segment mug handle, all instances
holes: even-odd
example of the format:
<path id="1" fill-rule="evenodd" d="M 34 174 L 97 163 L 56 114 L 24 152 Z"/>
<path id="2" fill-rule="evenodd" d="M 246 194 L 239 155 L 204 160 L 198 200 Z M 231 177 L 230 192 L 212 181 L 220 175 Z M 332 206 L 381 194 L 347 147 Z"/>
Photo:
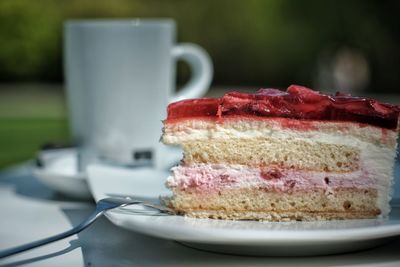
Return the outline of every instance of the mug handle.
<path id="1" fill-rule="evenodd" d="M 178 92 L 170 98 L 170 102 L 173 102 L 189 98 L 195 98 L 203 96 L 208 90 L 212 79 L 213 73 L 213 66 L 210 57 L 204 49 L 197 45 L 189 43 L 182 43 L 173 47 L 172 51 L 172 55 L 175 61 L 179 60 L 183 60 L 187 62 L 191 68 L 192 76 L 187 84 Z"/>

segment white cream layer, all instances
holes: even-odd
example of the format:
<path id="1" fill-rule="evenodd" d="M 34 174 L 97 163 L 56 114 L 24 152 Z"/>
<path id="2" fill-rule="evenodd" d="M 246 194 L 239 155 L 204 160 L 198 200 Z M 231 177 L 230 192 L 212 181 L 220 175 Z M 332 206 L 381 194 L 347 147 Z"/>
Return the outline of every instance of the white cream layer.
<path id="1" fill-rule="evenodd" d="M 207 140 L 215 138 L 257 138 L 262 137 L 303 139 L 325 143 L 354 146 L 371 144 L 391 149 L 395 149 L 398 132 L 397 131 L 382 129 L 375 127 L 349 123 L 321 122 L 314 122 L 314 126 L 307 130 L 298 130 L 287 127 L 283 127 L 279 120 L 270 119 L 265 121 L 251 120 L 243 120 L 235 121 L 231 120 L 221 123 L 210 121 L 194 120 L 181 122 L 173 124 L 166 124 L 164 128 L 164 133 L 162 137 L 162 141 L 168 144 L 179 144 L 193 140 Z"/>

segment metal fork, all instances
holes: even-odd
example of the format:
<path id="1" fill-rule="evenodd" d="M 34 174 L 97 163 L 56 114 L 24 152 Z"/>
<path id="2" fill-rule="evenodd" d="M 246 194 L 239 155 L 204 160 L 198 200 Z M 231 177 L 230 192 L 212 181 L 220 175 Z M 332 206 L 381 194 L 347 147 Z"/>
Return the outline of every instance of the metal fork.
<path id="1" fill-rule="evenodd" d="M 0 259 L 20 253 L 28 250 L 48 244 L 65 238 L 71 236 L 80 232 L 92 224 L 93 222 L 107 211 L 113 209 L 130 205 L 136 204 L 140 204 L 146 207 L 153 209 L 157 211 L 161 214 L 174 214 L 172 210 L 166 207 L 138 200 L 127 198 L 110 197 L 99 200 L 96 204 L 96 209 L 88 218 L 78 225 L 69 230 L 53 236 L 19 246 L 1 251 L 0 252 Z"/>

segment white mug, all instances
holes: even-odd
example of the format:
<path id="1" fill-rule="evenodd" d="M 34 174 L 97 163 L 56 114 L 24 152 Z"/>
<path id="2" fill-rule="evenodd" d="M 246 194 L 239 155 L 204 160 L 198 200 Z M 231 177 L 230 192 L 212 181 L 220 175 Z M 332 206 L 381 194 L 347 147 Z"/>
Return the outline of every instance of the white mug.
<path id="1" fill-rule="evenodd" d="M 137 19 L 133 20 L 73 20 L 65 22 L 65 69 L 67 96 L 72 136 L 91 156 L 120 164 L 137 165 L 152 163 L 157 168 L 162 165 L 164 148 L 159 142 L 162 126 L 162 121 L 165 117 L 168 103 L 186 98 L 200 97 L 208 90 L 213 74 L 212 63 L 207 53 L 197 45 L 187 43 L 175 45 L 175 22 L 170 19 L 151 20 L 147 19 Z M 175 90 L 176 60 L 185 60 L 191 68 L 192 78 L 177 94 Z"/>

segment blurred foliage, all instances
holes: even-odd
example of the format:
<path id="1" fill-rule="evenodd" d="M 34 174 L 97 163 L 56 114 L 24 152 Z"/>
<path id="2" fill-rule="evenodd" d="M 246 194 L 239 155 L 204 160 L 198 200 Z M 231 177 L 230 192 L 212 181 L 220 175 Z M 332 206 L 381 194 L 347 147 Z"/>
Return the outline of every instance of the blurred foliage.
<path id="1" fill-rule="evenodd" d="M 46 142 L 66 143 L 69 141 L 68 130 L 68 124 L 66 119 L 54 118 L 0 118 L 0 145 L 1 149 L 0 156 L 0 169 L 14 163 L 33 158 L 39 147 Z"/>
<path id="2" fill-rule="evenodd" d="M 67 117 L 65 104 L 65 100 L 61 91 L 62 86 L 58 85 L 30 84 L 0 84 L 0 169 L 14 163 L 34 158 L 39 148 L 45 143 L 68 143 L 70 139 L 69 134 Z"/>
<path id="3" fill-rule="evenodd" d="M 95 1 L 83 0 L 1 0 L 0 6 L 0 81 L 30 80 L 53 81 L 62 81 L 62 24 L 64 20 L 74 18 L 123 18 L 146 17 L 172 17 L 178 22 L 178 41 L 193 42 L 203 46 L 210 54 L 215 64 L 215 75 L 214 84 L 242 85 L 285 86 L 292 82 L 311 85 L 314 81 L 318 61 L 322 54 L 330 53 L 341 47 L 350 47 L 360 51 L 365 55 L 370 65 L 371 73 L 370 88 L 377 88 L 381 91 L 396 92 L 399 81 L 398 70 L 400 66 L 400 21 L 398 17 L 400 9 L 400 1 L 357 0 L 341 1 L 328 0 L 324 1 L 316 0 L 295 1 L 291 0 L 251 0 L 245 1 L 233 0 L 205 1 L 189 0 L 99 0 Z M 187 68 L 179 66 L 179 81 L 185 80 L 189 74 Z"/>

